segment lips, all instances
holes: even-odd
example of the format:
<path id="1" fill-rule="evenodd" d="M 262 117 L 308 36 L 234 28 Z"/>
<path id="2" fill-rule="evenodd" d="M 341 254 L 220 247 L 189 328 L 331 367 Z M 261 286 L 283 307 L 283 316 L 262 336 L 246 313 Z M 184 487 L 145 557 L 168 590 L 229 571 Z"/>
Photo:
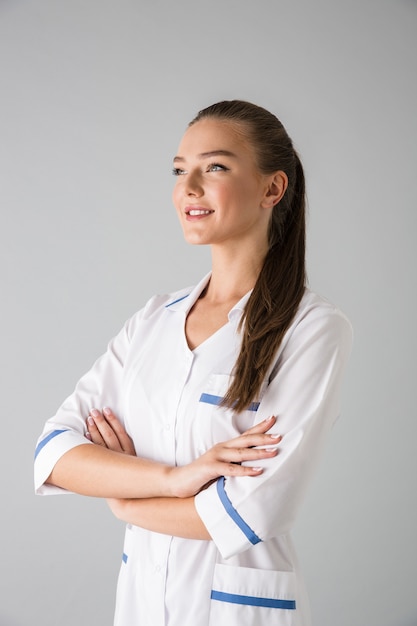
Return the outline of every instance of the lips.
<path id="1" fill-rule="evenodd" d="M 189 206 L 185 208 L 185 214 L 190 217 L 197 217 L 209 215 L 215 212 L 214 211 L 203 207 L 202 207 Z"/>
<path id="2" fill-rule="evenodd" d="M 213 212 L 214 211 L 207 210 L 197 209 L 193 209 L 186 212 L 186 213 L 191 216 L 206 215 L 207 215 Z"/>

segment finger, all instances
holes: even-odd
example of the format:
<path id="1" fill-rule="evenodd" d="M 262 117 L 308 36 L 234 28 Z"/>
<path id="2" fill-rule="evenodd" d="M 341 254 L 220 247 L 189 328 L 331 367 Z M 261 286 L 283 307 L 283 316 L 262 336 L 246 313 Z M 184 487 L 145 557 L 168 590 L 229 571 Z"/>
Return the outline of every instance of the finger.
<path id="1" fill-rule="evenodd" d="M 94 442 L 104 446 L 114 451 L 123 452 L 122 448 L 117 436 L 113 429 L 103 414 L 95 408 L 90 412 L 89 423 L 89 429 L 92 436 L 95 435 L 96 439 Z M 94 428 L 94 426 L 90 426 L 90 419 L 93 421 L 97 431 Z"/>
<path id="2" fill-rule="evenodd" d="M 264 433 L 268 431 L 276 422 L 277 420 L 276 416 L 270 416 L 249 429 L 246 430 L 244 434 L 260 433 Z"/>
<path id="3" fill-rule="evenodd" d="M 277 446 L 266 446 L 268 447 L 254 448 L 244 448 L 240 447 L 236 448 L 221 448 L 218 452 L 218 460 L 225 463 L 235 463 L 250 462 L 262 459 L 272 458 L 278 454 L 278 450 Z"/>
<path id="4" fill-rule="evenodd" d="M 223 464 L 222 473 L 223 476 L 235 477 L 246 476 L 255 476 L 260 475 L 263 471 L 263 467 L 249 466 L 245 466 L 231 463 L 229 464 Z"/>
<path id="5" fill-rule="evenodd" d="M 126 431 L 126 430 L 120 421 L 109 407 L 103 407 L 103 413 L 108 423 L 111 427 L 116 435 L 121 447 L 123 451 L 129 454 L 136 454 L 133 442 L 131 438 Z"/>
<path id="6" fill-rule="evenodd" d="M 87 434 L 87 438 L 94 443 L 105 447 L 106 445 L 98 429 L 93 417 L 90 414 L 86 421 L 88 430 Z"/>
<path id="7" fill-rule="evenodd" d="M 219 445 L 219 447 L 228 448 L 249 448 L 262 446 L 266 446 L 277 445 L 282 439 L 282 435 L 275 433 L 259 434 L 245 434 L 239 436 L 234 439 L 230 440 Z"/>

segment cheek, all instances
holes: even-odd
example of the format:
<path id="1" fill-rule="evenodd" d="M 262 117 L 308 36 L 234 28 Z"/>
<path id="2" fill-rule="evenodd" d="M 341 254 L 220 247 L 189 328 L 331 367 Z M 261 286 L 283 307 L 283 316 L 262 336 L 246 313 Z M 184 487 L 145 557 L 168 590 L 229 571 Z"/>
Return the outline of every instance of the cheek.
<path id="1" fill-rule="evenodd" d="M 212 191 L 211 195 L 214 201 L 218 203 L 222 206 L 230 206 L 234 201 L 239 200 L 240 192 L 240 188 L 235 188 L 230 185 L 226 184 L 220 184 Z M 208 189 L 208 195 L 210 195 L 210 191 Z"/>

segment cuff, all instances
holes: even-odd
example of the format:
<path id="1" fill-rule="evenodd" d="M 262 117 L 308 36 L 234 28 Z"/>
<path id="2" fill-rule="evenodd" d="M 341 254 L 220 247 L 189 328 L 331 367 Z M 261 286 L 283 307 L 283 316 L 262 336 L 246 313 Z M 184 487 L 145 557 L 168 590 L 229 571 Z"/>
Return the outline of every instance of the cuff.
<path id="1" fill-rule="evenodd" d="M 71 430 L 61 429 L 57 429 L 44 436 L 38 443 L 35 453 L 35 466 L 34 471 L 35 493 L 38 495 L 50 495 L 72 493 L 55 485 L 48 485 L 44 484 L 56 463 L 67 451 L 77 446 L 87 444 L 94 445 L 80 433 Z"/>
<path id="2" fill-rule="evenodd" d="M 226 489 L 226 481 L 224 477 L 220 477 L 217 482 L 195 496 L 195 503 L 196 509 L 223 558 L 227 559 L 234 555 L 243 551 L 260 542 L 261 540 L 253 530 L 241 516 L 228 497 Z"/>

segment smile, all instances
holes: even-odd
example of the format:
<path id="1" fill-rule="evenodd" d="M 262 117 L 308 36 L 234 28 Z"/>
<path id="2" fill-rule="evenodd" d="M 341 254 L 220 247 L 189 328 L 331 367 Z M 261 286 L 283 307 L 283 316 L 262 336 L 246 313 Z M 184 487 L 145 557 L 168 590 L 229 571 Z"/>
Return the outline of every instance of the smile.
<path id="1" fill-rule="evenodd" d="M 203 209 L 191 209 L 186 211 L 186 214 L 193 216 L 207 215 L 212 213 L 215 211 Z"/>

